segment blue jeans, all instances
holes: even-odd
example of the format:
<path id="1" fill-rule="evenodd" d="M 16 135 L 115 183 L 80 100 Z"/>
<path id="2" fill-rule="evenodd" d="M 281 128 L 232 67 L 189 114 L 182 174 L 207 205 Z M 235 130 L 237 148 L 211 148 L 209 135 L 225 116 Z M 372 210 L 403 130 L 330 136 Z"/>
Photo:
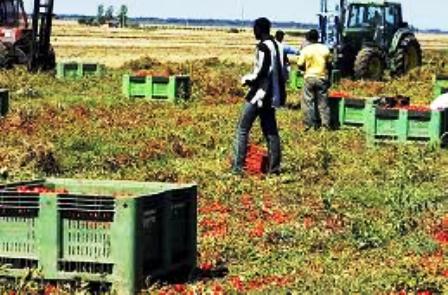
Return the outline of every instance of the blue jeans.
<path id="1" fill-rule="evenodd" d="M 241 173 L 244 167 L 249 136 L 250 131 L 256 118 L 259 117 L 263 134 L 266 139 L 268 147 L 269 162 L 268 173 L 279 173 L 280 171 L 281 152 L 280 139 L 277 125 L 275 109 L 271 107 L 264 107 L 260 108 L 252 104 L 247 102 L 244 106 L 241 117 L 238 124 L 235 142 L 235 154 L 233 166 L 233 172 L 237 173 Z"/>

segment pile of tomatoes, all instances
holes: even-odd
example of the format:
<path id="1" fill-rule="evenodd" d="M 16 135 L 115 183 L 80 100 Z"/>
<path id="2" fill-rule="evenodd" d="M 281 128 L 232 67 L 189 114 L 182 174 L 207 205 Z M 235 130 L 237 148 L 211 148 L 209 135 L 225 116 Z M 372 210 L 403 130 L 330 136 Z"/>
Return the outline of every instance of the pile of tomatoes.
<path id="1" fill-rule="evenodd" d="M 331 91 L 329 94 L 329 98 L 350 98 L 351 96 L 352 95 L 347 92 L 343 91 Z"/>
<path id="2" fill-rule="evenodd" d="M 62 188 L 60 189 L 52 189 L 47 187 L 41 186 L 20 186 L 17 188 L 17 192 L 20 193 L 36 193 L 40 194 L 45 193 L 64 194 L 68 194 L 68 190 Z"/>
<path id="3" fill-rule="evenodd" d="M 391 109 L 398 109 L 410 111 L 421 112 L 426 112 L 431 111 L 430 107 L 426 106 L 416 105 L 410 105 L 406 106 L 402 106 L 393 108 Z"/>
<path id="4" fill-rule="evenodd" d="M 164 77 L 168 78 L 170 75 L 171 74 L 170 71 L 166 70 L 162 71 L 146 70 L 140 70 L 134 73 L 134 75 L 138 77 Z"/>

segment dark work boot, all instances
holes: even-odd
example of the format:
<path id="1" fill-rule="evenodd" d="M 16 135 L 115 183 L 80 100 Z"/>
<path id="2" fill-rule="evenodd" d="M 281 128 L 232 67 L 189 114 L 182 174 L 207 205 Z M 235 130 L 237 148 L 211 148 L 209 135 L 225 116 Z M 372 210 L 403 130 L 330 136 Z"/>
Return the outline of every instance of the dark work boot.
<path id="1" fill-rule="evenodd" d="M 271 135 L 273 136 L 268 136 L 267 141 L 268 139 L 268 150 L 269 162 L 268 171 L 266 171 L 270 174 L 280 174 L 281 153 L 281 149 L 280 138 L 278 135 Z"/>

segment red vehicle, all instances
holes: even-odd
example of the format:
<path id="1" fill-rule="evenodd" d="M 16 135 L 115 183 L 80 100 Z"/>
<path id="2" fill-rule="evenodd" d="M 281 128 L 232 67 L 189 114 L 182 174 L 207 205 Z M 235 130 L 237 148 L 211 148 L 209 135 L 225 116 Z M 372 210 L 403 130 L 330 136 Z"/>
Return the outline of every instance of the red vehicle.
<path id="1" fill-rule="evenodd" d="M 27 65 L 30 71 L 45 70 L 51 70 L 55 68 L 55 54 L 50 42 L 53 13 L 53 0 L 34 0 L 34 11 L 30 19 L 25 11 L 23 0 L 0 0 L 0 68 L 9 68 L 17 64 L 22 64 Z"/>

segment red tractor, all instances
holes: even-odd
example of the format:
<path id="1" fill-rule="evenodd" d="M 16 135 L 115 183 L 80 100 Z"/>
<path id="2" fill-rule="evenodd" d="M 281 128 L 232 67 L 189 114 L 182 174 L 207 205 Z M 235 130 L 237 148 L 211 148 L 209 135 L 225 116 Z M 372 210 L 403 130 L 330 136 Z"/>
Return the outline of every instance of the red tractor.
<path id="1" fill-rule="evenodd" d="M 53 0 L 34 0 L 34 11 L 30 20 L 25 11 L 23 0 L 0 0 L 0 68 L 9 68 L 14 65 L 21 64 L 26 65 L 30 71 L 36 71 L 40 70 L 45 71 L 55 69 L 55 54 L 50 42 L 53 13 Z"/>

